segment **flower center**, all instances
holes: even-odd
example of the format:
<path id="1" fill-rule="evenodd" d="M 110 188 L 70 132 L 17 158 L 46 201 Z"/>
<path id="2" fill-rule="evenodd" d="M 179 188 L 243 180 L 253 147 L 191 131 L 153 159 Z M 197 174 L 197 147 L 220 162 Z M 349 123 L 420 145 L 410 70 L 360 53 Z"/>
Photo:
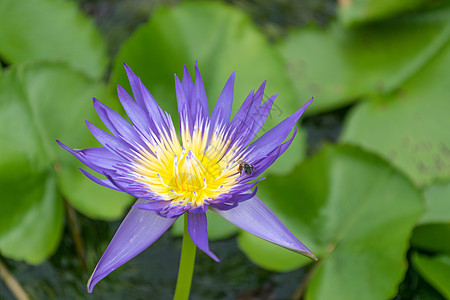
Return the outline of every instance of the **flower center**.
<path id="1" fill-rule="evenodd" d="M 173 205 L 187 205 L 195 207 L 202 204 L 206 201 L 217 199 L 230 191 L 237 182 L 239 177 L 238 166 L 238 157 L 236 157 L 236 148 L 231 145 L 231 141 L 226 134 L 226 130 L 214 130 L 208 143 L 209 124 L 201 127 L 198 123 L 191 132 L 186 125 L 181 128 L 182 147 L 179 142 L 173 127 L 171 128 L 170 133 L 164 132 L 157 137 L 155 135 L 147 145 L 151 152 L 144 150 L 139 153 L 134 169 L 136 181 L 141 182 L 149 191 L 157 195 L 159 199 L 172 201 Z"/>

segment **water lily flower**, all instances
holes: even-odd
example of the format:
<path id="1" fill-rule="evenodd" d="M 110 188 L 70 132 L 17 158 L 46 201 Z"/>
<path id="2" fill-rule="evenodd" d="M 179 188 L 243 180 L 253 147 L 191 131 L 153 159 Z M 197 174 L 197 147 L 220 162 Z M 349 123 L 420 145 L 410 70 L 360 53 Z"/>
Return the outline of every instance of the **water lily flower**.
<path id="1" fill-rule="evenodd" d="M 210 116 L 203 82 L 196 62 L 195 67 L 195 84 L 185 66 L 182 83 L 175 74 L 175 84 L 178 107 L 181 143 L 178 137 L 170 115 L 161 109 L 151 94 L 129 67 L 125 65 L 134 99 L 119 85 L 118 96 L 132 124 L 117 113 L 94 98 L 94 107 L 100 118 L 112 134 L 106 132 L 86 121 L 88 128 L 103 147 L 82 149 L 71 149 L 62 143 L 58 143 L 88 167 L 107 178 L 99 178 L 84 170 L 79 169 L 91 180 L 103 186 L 130 194 L 138 199 L 123 221 L 97 265 L 88 283 L 89 293 L 100 280 L 144 250 L 154 242 L 183 214 L 187 214 L 188 232 L 195 245 L 216 261 L 220 261 L 209 248 L 208 241 L 206 211 L 211 210 L 242 229 L 270 242 L 315 259 L 311 251 L 296 238 L 277 217 L 256 195 L 258 178 L 290 145 L 297 131 L 296 123 L 313 99 L 306 103 L 303 107 L 255 140 L 251 142 L 267 119 L 276 95 L 262 103 L 265 81 L 255 93 L 253 89 L 230 121 L 232 107 L 235 73 L 231 75 L 224 87 Z M 284 142 L 293 129 L 294 133 L 288 141 Z"/>

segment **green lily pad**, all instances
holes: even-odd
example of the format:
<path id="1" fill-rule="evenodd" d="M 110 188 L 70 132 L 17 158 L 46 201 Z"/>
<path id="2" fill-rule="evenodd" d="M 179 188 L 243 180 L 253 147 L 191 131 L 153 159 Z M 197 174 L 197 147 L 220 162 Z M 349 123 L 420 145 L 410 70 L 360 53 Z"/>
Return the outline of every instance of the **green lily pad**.
<path id="1" fill-rule="evenodd" d="M 90 97 L 103 95 L 106 89 L 103 84 L 93 81 L 63 65 L 43 63 L 18 65 L 0 74 L 0 140 L 5 141 L 0 148 L 0 196 L 2 208 L 0 212 L 0 251 L 3 255 L 16 259 L 22 259 L 30 263 L 37 264 L 49 256 L 58 245 L 61 235 L 63 223 L 62 196 L 82 212 L 88 215 L 108 219 L 120 217 L 124 208 L 129 204 L 130 196 L 112 196 L 107 189 L 99 186 L 87 179 L 82 180 L 72 177 L 73 182 L 64 181 L 64 173 L 78 171 L 74 168 L 76 159 L 58 146 L 55 140 L 59 138 L 71 146 L 89 147 L 95 143 L 85 126 L 83 119 L 94 119 L 95 114 Z M 85 194 L 85 200 L 78 196 L 85 190 L 90 190 L 91 194 Z"/>
<path id="2" fill-rule="evenodd" d="M 433 223 L 421 225 L 414 229 L 414 232 L 411 238 L 411 243 L 414 247 L 429 251 L 438 252 L 450 252 L 450 223 L 449 222 L 445 223 Z"/>
<path id="3" fill-rule="evenodd" d="M 364 96 L 390 93 L 418 71 L 443 48 L 450 37 L 450 10 L 446 8 L 438 11 L 431 11 L 423 14 L 405 18 L 398 18 L 385 22 L 354 29 L 347 29 L 337 24 L 331 24 L 327 29 L 311 28 L 303 28 L 291 31 L 287 37 L 278 43 L 278 47 L 285 60 L 299 99 L 303 99 L 312 95 L 316 98 L 314 105 L 306 113 L 322 112 L 345 106 Z"/>
<path id="4" fill-rule="evenodd" d="M 270 176 L 260 184 L 260 196 L 283 222 L 319 259 L 306 294 L 306 299 L 336 299 L 336 294 L 341 299 L 385 299 L 394 296 L 407 268 L 405 255 L 409 245 L 409 239 L 412 230 L 423 210 L 421 194 L 408 180 L 380 158 L 356 148 L 347 146 L 327 147 L 312 158 L 305 161 L 288 176 Z M 255 243 L 256 239 L 244 231 L 239 237 L 239 244 L 242 250 L 257 264 L 265 268 L 278 271 L 289 270 L 305 264 L 306 260 L 298 258 L 290 262 L 297 255 L 281 248 L 274 252 L 274 246 L 262 241 Z"/>
<path id="5" fill-rule="evenodd" d="M 29 108 L 28 104 L 24 99 L 24 93 L 16 70 L 5 72 L 0 75 L 0 139 L 4 142 L 0 148 L 0 194 L 2 208 L 0 212 L 0 251 L 2 255 L 16 259 L 23 259 L 30 263 L 36 264 L 42 261 L 55 250 L 61 237 L 63 222 L 63 212 L 60 197 L 57 193 L 55 175 L 47 167 L 51 163 L 45 155 L 45 151 L 34 128 L 35 122 L 28 114 Z"/>
<path id="6" fill-rule="evenodd" d="M 409 11 L 420 6 L 430 1 L 424 0 L 398 0 L 394 1 L 388 0 L 339 0 L 338 12 L 340 21 L 347 25 L 351 25 L 368 22 L 385 18 L 407 11 Z"/>
<path id="7" fill-rule="evenodd" d="M 20 260 L 25 260 L 29 263 L 34 264 L 40 263 L 56 250 L 62 233 L 63 223 L 63 212 L 61 199 L 57 192 L 55 176 L 48 168 L 50 162 L 34 128 L 34 120 L 28 115 L 29 107 L 25 97 L 17 70 L 0 73 L 0 140 L 4 141 L 0 149 L 0 251 L 4 256 Z"/>
<path id="8" fill-rule="evenodd" d="M 425 190 L 424 194 L 425 198 L 426 208 L 426 212 L 421 220 L 421 224 L 434 223 L 450 223 L 450 182 L 445 184 L 437 184 Z"/>
<path id="9" fill-rule="evenodd" d="M 415 228 L 414 233 L 411 239 L 411 244 L 415 247 L 429 251 L 445 252 L 450 250 L 450 200 L 450 183 L 445 184 L 437 184 L 426 189 L 424 193 L 426 206 L 426 211 L 420 221 L 419 226 Z"/>
<path id="10" fill-rule="evenodd" d="M 419 187 L 429 186 L 438 181 L 446 182 L 450 181 L 450 140 L 448 132 L 450 121 L 448 114 L 450 110 L 449 92 L 450 78 L 448 74 L 448 65 L 450 65 L 450 41 L 447 39 L 447 45 L 418 73 L 404 84 L 396 93 L 370 102 L 361 103 L 354 109 L 344 125 L 342 141 L 359 145 L 382 156 L 407 175 Z"/>
<path id="11" fill-rule="evenodd" d="M 429 251 L 444 252 L 450 252 L 450 246 L 450 183 L 445 184 L 437 184 L 425 190 L 424 195 L 425 196 L 426 210 L 420 221 L 419 226 L 415 228 L 414 233 L 411 239 L 411 244 L 415 247 Z"/>
<path id="12" fill-rule="evenodd" d="M 422 276 L 426 280 L 447 299 L 450 298 L 450 287 L 448 283 L 450 282 L 450 255 L 442 255 L 431 257 L 417 253 L 414 253 L 413 258 L 413 263 L 414 267 Z"/>
<path id="13" fill-rule="evenodd" d="M 104 40 L 97 30 L 93 22 L 79 11 L 76 2 L 68 1 L 42 0 L 28 1 L 2 0 L 0 4 L 0 55 L 4 61 L 11 63 L 29 62 L 34 60 L 57 61 L 65 62 L 73 68 L 95 78 L 101 78 L 104 74 L 107 65 L 106 44 Z"/>
<path id="14" fill-rule="evenodd" d="M 8 177 L 10 171 L 2 165 L 0 167 L 0 182 L 2 201 L 2 209 L 0 213 L 1 224 L 0 237 L 0 252 L 4 256 L 18 260 L 24 260 L 31 264 L 38 264 L 42 262 L 57 249 L 62 234 L 64 213 L 61 198 L 57 191 L 55 175 L 47 172 L 41 172 L 31 171 L 24 166 L 14 177 Z"/>
<path id="15" fill-rule="evenodd" d="M 184 63 L 194 78 L 194 64 L 197 60 L 209 101 L 211 111 L 226 81 L 232 72 L 236 71 L 233 114 L 235 113 L 251 89 L 257 89 L 263 81 L 268 80 L 264 100 L 274 94 L 279 94 L 267 122 L 261 130 L 266 131 L 296 111 L 314 95 L 310 94 L 298 99 L 295 94 L 294 88 L 286 72 L 282 57 L 267 41 L 252 23 L 251 19 L 241 11 L 226 4 L 217 2 L 184 2 L 173 8 L 161 8 L 153 15 L 149 22 L 140 27 L 124 44 L 115 61 L 111 79 L 112 89 L 118 83 L 131 91 L 123 66 L 124 61 L 140 77 L 162 108 L 171 114 L 176 125 L 178 117 L 173 73 L 182 78 Z M 301 159 L 303 155 L 302 139 L 296 139 L 291 147 L 296 151 L 290 151 L 279 160 L 271 172 L 289 172 Z"/>

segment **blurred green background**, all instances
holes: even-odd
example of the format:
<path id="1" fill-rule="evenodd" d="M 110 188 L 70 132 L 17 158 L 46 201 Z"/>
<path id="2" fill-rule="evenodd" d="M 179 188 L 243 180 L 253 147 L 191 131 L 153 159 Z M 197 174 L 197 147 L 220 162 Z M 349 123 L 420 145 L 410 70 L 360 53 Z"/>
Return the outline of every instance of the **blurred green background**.
<path id="1" fill-rule="evenodd" d="M 90 296 L 84 285 L 134 199 L 96 185 L 78 172 L 79 162 L 56 144 L 56 138 L 76 149 L 98 145 L 86 128 L 84 119 L 101 126 L 92 106 L 91 96 L 123 113 L 114 90 L 118 83 L 130 91 L 123 67 L 124 61 L 140 76 L 161 106 L 177 119 L 173 73 L 181 74 L 185 64 L 192 73 L 195 60 L 199 64 L 211 108 L 231 72 L 236 71 L 234 111 L 238 108 L 249 91 L 267 80 L 265 99 L 274 94 L 280 94 L 262 133 L 294 112 L 313 96 L 315 100 L 301 120 L 299 134 L 289 150 L 265 173 L 266 179 L 259 184 L 258 195 L 320 260 L 315 262 L 254 237 L 212 214 L 208 220 L 210 247 L 223 262 L 217 263 L 198 252 L 191 295 L 194 299 L 450 299 L 450 2 L 435 0 L 303 0 L 156 1 L 120 0 L 0 0 L 0 276 L 0 299 L 14 299 L 14 280 L 31 299 L 170 299 L 174 292 L 181 245 L 181 222 L 140 255 L 101 281 Z"/>

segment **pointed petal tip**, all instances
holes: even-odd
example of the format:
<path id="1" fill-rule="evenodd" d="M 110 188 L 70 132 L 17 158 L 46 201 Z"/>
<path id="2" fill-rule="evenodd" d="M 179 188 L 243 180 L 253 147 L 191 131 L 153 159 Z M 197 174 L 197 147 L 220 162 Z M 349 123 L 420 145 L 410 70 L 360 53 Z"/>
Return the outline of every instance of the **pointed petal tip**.
<path id="1" fill-rule="evenodd" d="M 194 67 L 196 74 L 199 74 L 200 73 L 198 63 L 198 61 L 196 61 Z"/>
<path id="2" fill-rule="evenodd" d="M 137 77 L 130 67 L 124 62 L 123 64 L 127 74 L 127 76 L 130 80 L 133 77 Z"/>
<path id="3" fill-rule="evenodd" d="M 309 106 L 314 100 L 314 97 L 312 97 L 309 101 L 302 106 L 298 111 L 293 114 L 296 115 L 297 115 L 297 119 L 296 123 L 301 116 L 306 110 Z"/>
<path id="4" fill-rule="evenodd" d="M 298 253 L 307 257 L 316 262 L 317 260 L 318 262 L 318 259 L 310 250 L 306 248 L 309 251 L 306 251 L 302 250 L 298 251 Z"/>
<path id="5" fill-rule="evenodd" d="M 215 254 L 210 251 L 206 252 L 205 253 L 215 261 L 218 262 L 220 262 L 220 260 Z"/>
<path id="6" fill-rule="evenodd" d="M 176 73 L 174 73 L 174 77 L 176 82 L 177 83 L 175 84 L 180 83 L 181 86 L 181 82 L 179 78 Z"/>
<path id="7" fill-rule="evenodd" d="M 318 261 L 318 258 L 312 253 L 308 254 L 310 255 L 305 255 L 310 258 L 314 261 Z"/>
<path id="8" fill-rule="evenodd" d="M 96 285 L 99 282 L 109 274 L 110 273 L 102 274 L 96 274 L 97 268 L 97 266 L 88 280 L 87 285 L 86 285 L 88 293 L 91 294 L 93 291 L 93 289 Z M 95 277 L 93 276 L 96 275 Z M 112 269 L 111 271 L 113 271 Z"/>
<path id="9" fill-rule="evenodd" d="M 94 274 L 92 274 L 89 279 L 86 286 L 88 293 L 92 293 L 93 289 L 93 288 L 95 285 L 96 284 L 92 284 L 92 275 Z"/>
<path id="10" fill-rule="evenodd" d="M 92 99 L 94 108 L 97 109 L 101 108 L 102 104 L 99 100 L 94 97 Z"/>
<path id="11" fill-rule="evenodd" d="M 128 79 L 129 79 L 130 83 L 134 80 L 137 80 L 139 78 L 133 71 L 126 63 L 124 63 L 124 67 L 126 71 Z"/>
<path id="12" fill-rule="evenodd" d="M 118 84 L 117 87 L 117 92 L 120 93 L 126 90 L 122 87 L 122 86 Z"/>
<path id="13" fill-rule="evenodd" d="M 60 146 L 64 149 L 70 152 L 73 150 L 67 146 L 63 143 L 57 139 L 56 140 L 56 141 L 59 145 Z"/>
<path id="14" fill-rule="evenodd" d="M 296 243 L 293 245 L 287 246 L 286 244 L 276 243 L 275 244 L 295 252 L 309 258 L 314 261 L 318 261 L 317 257 L 302 243 L 297 239 L 297 243 Z"/>
<path id="15" fill-rule="evenodd" d="M 317 259 L 312 252 L 295 237 L 290 231 L 266 205 L 255 195 L 253 198 L 240 202 L 238 206 L 229 210 L 222 210 L 212 207 L 211 210 L 242 229 L 265 240 L 310 258 L 313 260 L 317 261 Z"/>

